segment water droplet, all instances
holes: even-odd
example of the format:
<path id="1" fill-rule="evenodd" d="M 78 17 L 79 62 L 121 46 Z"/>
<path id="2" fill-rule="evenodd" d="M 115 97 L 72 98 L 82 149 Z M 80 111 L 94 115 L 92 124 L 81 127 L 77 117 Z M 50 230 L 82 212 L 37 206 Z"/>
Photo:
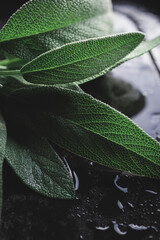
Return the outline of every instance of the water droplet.
<path id="1" fill-rule="evenodd" d="M 133 204 L 129 202 L 128 201 L 128 205 L 129 205 L 133 208 L 134 208 Z"/>
<path id="2" fill-rule="evenodd" d="M 89 163 L 92 167 L 94 163 L 92 162 Z"/>
<path id="3" fill-rule="evenodd" d="M 126 235 L 127 233 L 127 231 L 124 232 L 120 230 L 119 225 L 114 221 L 112 221 L 114 228 L 115 232 L 120 235 Z"/>
<path id="4" fill-rule="evenodd" d="M 125 193 L 127 193 L 128 192 L 128 188 L 126 188 L 119 186 L 117 182 L 118 182 L 119 178 L 119 175 L 116 175 L 115 180 L 114 178 L 114 183 L 117 188 L 121 191 Z"/>
<path id="5" fill-rule="evenodd" d="M 76 192 L 79 188 L 79 180 L 77 175 L 75 171 L 73 171 L 73 173 L 75 181 L 75 190 Z"/>
<path id="6" fill-rule="evenodd" d="M 80 239 L 84 239 L 83 235 L 80 235 Z"/>
<path id="7" fill-rule="evenodd" d="M 156 195 L 157 193 L 157 192 L 150 190 L 145 190 L 146 192 Z"/>
<path id="8" fill-rule="evenodd" d="M 158 230 L 155 226 L 151 226 L 151 228 L 157 232 L 158 232 Z"/>
<path id="9" fill-rule="evenodd" d="M 151 235 L 147 237 L 149 238 L 147 239 L 153 239 L 153 236 Z"/>
<path id="10" fill-rule="evenodd" d="M 87 219 L 87 223 L 88 222 L 92 223 L 94 221 L 91 219 Z"/>
<path id="11" fill-rule="evenodd" d="M 124 211 L 124 208 L 121 202 L 118 200 L 117 203 L 118 207 L 123 211 Z"/>
<path id="12" fill-rule="evenodd" d="M 102 231 L 110 229 L 109 228 L 109 226 L 104 226 L 106 227 L 96 227 L 97 230 L 102 230 Z"/>
<path id="13" fill-rule="evenodd" d="M 139 225 L 141 226 L 133 224 L 129 224 L 128 226 L 135 230 L 147 230 L 148 228 L 148 226 Z"/>

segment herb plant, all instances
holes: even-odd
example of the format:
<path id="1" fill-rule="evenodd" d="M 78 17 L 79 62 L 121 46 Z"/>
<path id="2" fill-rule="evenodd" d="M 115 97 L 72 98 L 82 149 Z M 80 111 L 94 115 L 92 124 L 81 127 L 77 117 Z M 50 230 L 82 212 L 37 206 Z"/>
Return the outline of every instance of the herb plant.
<path id="1" fill-rule="evenodd" d="M 70 199 L 75 197 L 73 181 L 64 163 L 51 145 L 52 142 L 67 150 L 83 157 L 112 168 L 129 171 L 139 175 L 160 178 L 160 145 L 127 117 L 108 105 L 96 99 L 82 91 L 81 84 L 101 76 L 122 63 L 145 53 L 160 43 L 160 36 L 150 41 L 144 41 L 144 34 L 139 32 L 115 34 L 112 27 L 112 8 L 110 0 L 30 0 L 15 13 L 11 17 L 0 32 L 0 108 L 1 112 L 0 117 L 0 199 L 2 204 L 2 171 L 4 158 L 8 162 L 15 172 L 24 183 L 34 190 L 49 197 Z"/>

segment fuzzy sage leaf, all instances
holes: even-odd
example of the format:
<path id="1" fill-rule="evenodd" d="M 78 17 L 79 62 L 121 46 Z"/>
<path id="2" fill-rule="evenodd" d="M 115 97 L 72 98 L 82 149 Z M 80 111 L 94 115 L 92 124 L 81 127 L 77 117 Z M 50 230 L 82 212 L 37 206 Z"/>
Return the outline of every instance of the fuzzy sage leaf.
<path id="1" fill-rule="evenodd" d="M 25 135 L 20 136 L 18 140 L 11 137 L 10 136 L 7 142 L 6 155 L 6 159 L 16 173 L 24 183 L 34 190 L 40 193 L 49 197 L 60 198 L 67 198 L 69 199 L 74 198 L 74 188 L 72 179 L 66 167 L 60 158 L 54 150 L 47 141 L 46 139 L 34 137 L 31 133 L 29 137 Z M 24 141 L 24 136 L 25 138 L 25 144 Z"/>
<path id="2" fill-rule="evenodd" d="M 65 45 L 59 48 L 46 52 L 22 67 L 21 72 L 25 79 L 32 83 L 41 84 L 61 84 L 75 82 L 85 82 L 95 78 L 102 75 L 108 71 L 109 67 L 115 64 L 122 59 L 134 49 L 143 39 L 144 35 L 140 33 L 129 33 L 127 34 L 122 34 L 99 38 L 86 40 Z"/>
<path id="3" fill-rule="evenodd" d="M 27 37 L 1 43 L 0 46 L 4 50 L 12 54 L 17 57 L 27 61 L 31 61 L 32 60 L 43 53 L 56 48 L 72 42 L 103 36 L 114 33 L 113 32 L 112 9 L 111 0 L 105 0 L 104 5 L 105 3 L 105 9 L 103 3 L 101 6 L 97 5 L 97 10 L 94 16 L 87 14 L 85 20 L 76 20 L 79 22 L 75 24 L 75 19 L 72 19 L 72 23 L 68 26 L 58 29 L 55 29 L 51 31 Z M 77 16 L 81 16 L 82 12 L 80 8 L 77 9 L 78 13 Z M 85 6 L 83 4 L 82 8 Z"/>
<path id="4" fill-rule="evenodd" d="M 29 115 L 33 125 L 37 127 L 37 132 L 41 132 L 43 135 L 59 145 L 77 154 L 90 159 L 99 163 L 110 167 L 128 171 L 137 174 L 146 176 L 159 177 L 160 159 L 159 155 L 160 151 L 160 145 L 124 115 L 110 107 L 110 106 L 99 101 L 77 89 L 77 91 L 65 88 L 49 87 L 44 87 L 32 87 L 27 89 L 14 91 L 10 100 L 17 107 L 18 103 L 28 109 L 28 115 Z M 73 144 L 74 137 L 76 140 Z M 61 107 L 65 105 L 65 108 Z"/>
<path id="5" fill-rule="evenodd" d="M 50 0 L 30 0 L 25 4 L 15 13 L 11 17 L 1 31 L 0 36 L 0 42 L 2 42 L 20 38 L 36 35 L 41 33 L 48 32 L 54 29 L 59 29 L 72 24 L 82 21 L 99 14 L 103 14 L 108 6 L 107 1 L 99 0 L 98 2 L 95 0 L 79 0 L 81 1 L 73 0 L 64 0 L 60 1 Z"/>

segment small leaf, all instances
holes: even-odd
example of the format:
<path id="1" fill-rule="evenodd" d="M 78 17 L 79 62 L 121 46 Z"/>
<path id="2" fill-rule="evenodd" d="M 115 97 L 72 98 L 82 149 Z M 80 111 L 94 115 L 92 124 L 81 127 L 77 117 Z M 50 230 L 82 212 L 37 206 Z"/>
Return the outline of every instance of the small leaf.
<path id="1" fill-rule="evenodd" d="M 5 122 L 0 112 L 0 219 L 1 217 L 2 204 L 3 200 L 3 174 L 2 176 L 3 169 L 3 163 L 5 155 L 5 151 L 7 138 L 7 132 Z"/>
<path id="2" fill-rule="evenodd" d="M 78 0 L 64 0 L 60 1 L 50 0 L 30 0 L 25 4 L 15 13 L 12 16 L 7 23 L 2 29 L 0 33 L 0 42 L 2 42 L 34 35 L 51 31 L 54 29 L 59 29 L 81 21 L 85 20 L 98 14 L 103 14 L 108 6 L 108 1 L 98 0 L 82 0 L 76 1 Z"/>
<path id="3" fill-rule="evenodd" d="M 9 59 L 7 55 L 6 57 L 5 55 L 6 59 L 0 61 L 0 65 L 2 68 L 2 66 L 8 69 L 14 69 L 21 68 L 26 62 L 22 60 L 19 58 L 14 58 L 16 57 L 11 58 L 10 56 Z"/>
<path id="4" fill-rule="evenodd" d="M 49 197 L 60 198 L 65 198 L 67 199 L 74 198 L 74 189 L 73 182 L 66 167 L 60 158 L 54 150 L 45 139 L 36 137 L 32 135 L 30 136 L 22 135 L 22 133 L 18 140 L 11 137 L 10 136 L 7 142 L 6 153 L 6 158 L 8 162 L 16 173 L 24 183 L 34 190 L 40 193 Z"/>
<path id="5" fill-rule="evenodd" d="M 75 82 L 85 82 L 95 78 L 102 75 L 106 73 L 110 67 L 118 62 L 128 54 L 143 40 L 144 36 L 143 34 L 136 32 L 138 33 L 132 33 L 122 34 L 99 38 L 86 40 L 65 45 L 61 47 L 47 52 L 41 55 L 35 59 L 23 66 L 21 70 L 22 74 L 26 80 L 32 83 L 41 84 L 59 84 Z"/>

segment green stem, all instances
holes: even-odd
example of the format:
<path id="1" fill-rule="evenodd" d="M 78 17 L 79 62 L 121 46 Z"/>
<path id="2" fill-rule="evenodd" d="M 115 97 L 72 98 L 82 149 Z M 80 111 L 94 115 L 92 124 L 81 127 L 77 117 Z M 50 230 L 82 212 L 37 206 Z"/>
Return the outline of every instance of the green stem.
<path id="1" fill-rule="evenodd" d="M 0 70 L 0 76 L 10 76 L 17 75 L 21 74 L 21 71 L 19 70 Z"/>
<path id="2" fill-rule="evenodd" d="M 18 58 L 12 58 L 14 59 L 9 59 L 1 60 L 0 63 L 1 66 L 6 66 L 13 63 L 20 62 L 20 59 Z"/>

